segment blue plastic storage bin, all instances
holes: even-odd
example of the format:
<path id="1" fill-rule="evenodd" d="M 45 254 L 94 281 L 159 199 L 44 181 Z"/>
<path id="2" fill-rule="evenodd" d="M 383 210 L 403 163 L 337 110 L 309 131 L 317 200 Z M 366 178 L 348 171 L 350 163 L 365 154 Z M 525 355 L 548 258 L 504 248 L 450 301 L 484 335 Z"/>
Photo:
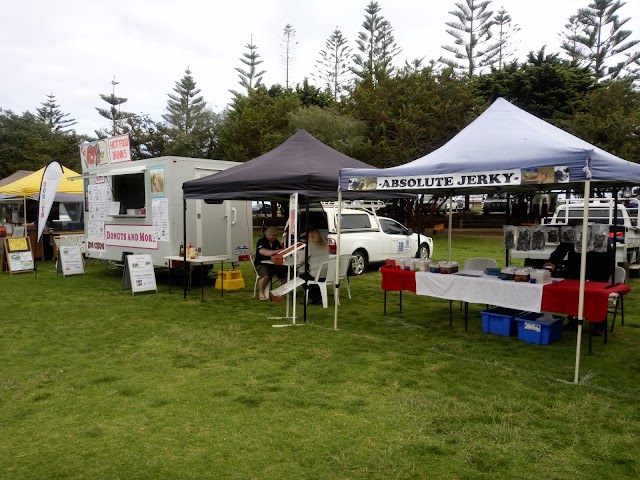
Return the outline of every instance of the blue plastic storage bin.
<path id="1" fill-rule="evenodd" d="M 515 317 L 524 313 L 520 310 L 516 310 L 502 307 L 497 307 L 487 310 L 481 311 L 482 321 L 482 329 L 485 334 L 495 334 L 505 336 L 515 336 L 517 332 L 517 325 L 515 322 Z"/>
<path id="2" fill-rule="evenodd" d="M 515 319 L 518 326 L 518 338 L 523 341 L 541 345 L 547 345 L 559 339 L 562 333 L 564 316 L 552 316 L 555 320 L 549 323 L 538 321 L 538 319 L 544 315 L 541 313 L 530 312 L 522 315 L 518 315 Z"/>

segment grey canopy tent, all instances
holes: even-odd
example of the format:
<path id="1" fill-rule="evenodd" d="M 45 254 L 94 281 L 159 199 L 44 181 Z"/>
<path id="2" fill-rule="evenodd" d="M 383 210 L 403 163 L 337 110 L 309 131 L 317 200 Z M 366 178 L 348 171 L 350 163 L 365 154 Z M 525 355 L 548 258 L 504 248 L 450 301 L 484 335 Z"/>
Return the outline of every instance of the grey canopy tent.
<path id="1" fill-rule="evenodd" d="M 500 97 L 483 113 L 446 144 L 428 155 L 403 165 L 385 169 L 347 168 L 340 171 L 340 187 L 346 191 L 359 190 L 382 194 L 388 191 L 438 194 L 504 192 L 535 192 L 555 189 L 584 188 L 585 204 L 583 221 L 581 282 L 578 313 L 579 319 L 583 318 L 588 208 L 588 203 L 591 186 L 622 188 L 640 184 L 640 165 L 622 159 L 584 141 L 516 107 Z M 577 339 L 575 378 L 578 382 L 581 334 L 583 330 L 580 324 Z"/>
<path id="2" fill-rule="evenodd" d="M 207 202 L 236 199 L 245 200 L 257 200 L 288 201 L 291 194 L 296 193 L 315 200 L 334 200 L 338 194 L 338 181 L 340 168 L 374 169 L 372 166 L 341 153 L 322 143 L 304 130 L 298 130 L 295 134 L 273 150 L 242 164 L 209 176 L 185 182 L 183 186 L 183 196 L 186 208 L 186 199 L 201 199 Z M 353 191 L 345 194 L 345 198 L 369 199 L 392 198 L 414 198 L 416 196 L 389 192 L 381 196 L 380 192 Z M 334 325 L 337 329 L 337 318 L 339 295 L 339 281 L 336 277 L 335 315 Z M 335 260 L 339 263 L 339 254 Z M 339 271 L 338 264 L 335 272 Z"/>

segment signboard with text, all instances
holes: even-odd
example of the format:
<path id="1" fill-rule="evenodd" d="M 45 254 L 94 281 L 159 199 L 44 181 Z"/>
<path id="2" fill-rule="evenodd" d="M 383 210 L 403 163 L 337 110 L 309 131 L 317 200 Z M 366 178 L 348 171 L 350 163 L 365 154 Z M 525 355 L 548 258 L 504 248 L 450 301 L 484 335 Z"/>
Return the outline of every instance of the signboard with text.
<path id="1" fill-rule="evenodd" d="M 59 260 L 57 264 L 57 271 L 65 276 L 77 274 L 84 274 L 84 263 L 81 251 L 79 245 L 64 245 L 59 247 Z"/>
<path id="2" fill-rule="evenodd" d="M 155 272 L 151 255 L 147 254 L 139 255 L 131 254 L 126 257 L 125 268 L 123 274 L 123 290 L 127 289 L 131 289 L 133 295 L 137 292 L 150 291 L 157 291 Z"/>
<path id="3" fill-rule="evenodd" d="M 154 250 L 158 250 L 158 242 L 155 236 L 155 229 L 154 225 L 129 224 L 104 224 L 104 244 L 110 246 L 147 249 Z"/>

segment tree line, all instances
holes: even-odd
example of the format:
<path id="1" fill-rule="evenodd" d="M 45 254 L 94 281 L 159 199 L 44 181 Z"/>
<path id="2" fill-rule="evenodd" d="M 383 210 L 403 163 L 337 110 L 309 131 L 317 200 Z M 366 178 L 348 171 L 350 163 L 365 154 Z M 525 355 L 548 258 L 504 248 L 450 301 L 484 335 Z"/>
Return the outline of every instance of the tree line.
<path id="1" fill-rule="evenodd" d="M 522 60 L 516 60 L 519 27 L 503 7 L 493 13 L 490 0 L 462 0 L 457 2 L 446 27 L 453 44 L 442 46 L 444 55 L 436 60 L 415 59 L 399 65 L 394 62 L 401 50 L 378 2 L 370 1 L 364 10 L 364 20 L 353 49 L 337 26 L 327 39 L 312 75 L 294 86 L 291 77 L 296 29 L 289 23 L 283 29 L 282 58 L 285 74 L 284 84 L 263 85 L 264 66 L 252 36 L 237 66 L 239 90 L 231 90 L 232 100 L 222 112 L 214 112 L 206 102 L 189 67 L 166 99 L 166 112 L 159 120 L 125 111 L 127 98 L 116 96 L 117 79 L 113 78 L 111 93 L 98 95 L 107 106 L 95 108 L 108 124 L 93 137 L 77 134 L 73 127 L 78 123 L 62 110 L 52 92 L 35 112 L 19 114 L 0 108 L 0 179 L 20 169 L 38 169 L 54 159 L 80 171 L 78 145 L 83 141 L 126 133 L 130 134 L 133 159 L 141 159 L 168 155 L 246 161 L 276 147 L 301 127 L 342 153 L 379 167 L 400 165 L 438 149 L 487 108 L 498 97 L 503 97 L 527 111 L 624 159 L 640 162 L 640 42 L 626 26 L 630 19 L 620 16 L 625 3 L 618 0 L 593 0 L 567 19 L 560 52 L 546 52 L 546 46 L 531 52 Z"/>

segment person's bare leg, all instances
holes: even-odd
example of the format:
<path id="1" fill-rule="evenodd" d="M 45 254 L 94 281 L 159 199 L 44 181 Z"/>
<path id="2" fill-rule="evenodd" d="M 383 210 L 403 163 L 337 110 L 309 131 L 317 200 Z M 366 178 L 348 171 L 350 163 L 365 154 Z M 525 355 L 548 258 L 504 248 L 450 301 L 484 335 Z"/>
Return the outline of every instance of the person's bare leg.
<path id="1" fill-rule="evenodd" d="M 259 289 L 259 297 L 261 300 L 266 298 L 264 291 L 269 281 L 269 276 L 265 276 L 260 278 L 258 283 Z"/>

